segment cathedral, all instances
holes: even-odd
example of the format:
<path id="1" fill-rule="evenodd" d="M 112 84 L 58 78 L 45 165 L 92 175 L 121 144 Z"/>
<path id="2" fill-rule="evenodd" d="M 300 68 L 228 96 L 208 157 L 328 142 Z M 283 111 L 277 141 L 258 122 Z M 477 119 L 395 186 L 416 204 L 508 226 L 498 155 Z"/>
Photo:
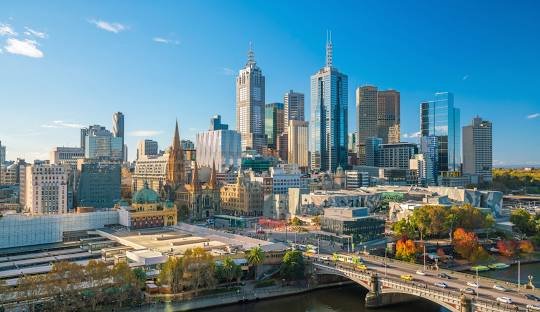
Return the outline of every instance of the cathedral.
<path id="1" fill-rule="evenodd" d="M 167 164 L 167 171 L 165 183 L 160 193 L 163 199 L 173 201 L 178 209 L 178 218 L 180 222 L 188 222 L 203 221 L 219 212 L 220 208 L 220 190 L 217 181 L 215 163 L 212 169 L 210 180 L 206 183 L 202 184 L 199 180 L 198 167 L 196 161 L 193 169 L 190 183 L 186 183 L 184 154 L 181 145 L 178 127 L 177 121 L 172 145 L 169 151 L 169 156 Z"/>

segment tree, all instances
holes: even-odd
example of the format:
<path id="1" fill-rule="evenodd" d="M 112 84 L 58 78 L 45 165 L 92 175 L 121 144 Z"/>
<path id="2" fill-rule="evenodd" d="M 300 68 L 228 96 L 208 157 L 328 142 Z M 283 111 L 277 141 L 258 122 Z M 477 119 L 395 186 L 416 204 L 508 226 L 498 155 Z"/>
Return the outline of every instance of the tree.
<path id="1" fill-rule="evenodd" d="M 524 234 L 530 235 L 534 234 L 535 230 L 535 222 L 532 216 L 524 209 L 520 208 L 515 210 L 511 212 L 510 220 L 518 231 Z"/>
<path id="2" fill-rule="evenodd" d="M 250 266 L 255 267 L 255 278 L 257 278 L 259 269 L 259 266 L 263 263 L 265 258 L 265 254 L 261 247 L 259 245 L 248 250 L 247 255 L 246 253 L 247 260 Z"/>
<path id="3" fill-rule="evenodd" d="M 181 291 L 183 286 L 183 279 L 184 271 L 183 258 L 173 256 L 168 258 L 166 262 L 162 265 L 158 280 L 161 285 L 170 285 L 172 293 L 177 293 Z"/>
<path id="4" fill-rule="evenodd" d="M 110 271 L 106 263 L 102 261 L 90 260 L 85 268 L 86 278 L 90 286 L 94 291 L 89 297 L 90 303 L 93 311 L 95 310 L 98 303 L 103 300 L 103 286 L 106 284 L 110 277 Z"/>
<path id="5" fill-rule="evenodd" d="M 295 250 L 290 250 L 285 253 L 283 258 L 282 263 L 280 267 L 280 275 L 284 278 L 288 280 L 296 280 L 300 279 L 304 277 L 305 268 L 305 264 L 304 259 L 302 252 Z"/>
<path id="6" fill-rule="evenodd" d="M 500 254 L 507 257 L 513 257 L 516 253 L 518 245 L 517 244 L 514 240 L 500 240 L 498 241 L 497 242 L 497 250 L 498 248 Z"/>
<path id="7" fill-rule="evenodd" d="M 396 255 L 395 253 L 396 259 L 397 259 L 405 261 L 414 262 L 416 257 L 417 251 L 417 249 L 415 243 L 411 239 L 407 239 L 407 237 L 403 237 L 403 238 L 397 241 L 396 244 Z"/>
<path id="8" fill-rule="evenodd" d="M 111 272 L 112 277 L 115 284 L 118 290 L 118 303 L 121 307 L 125 301 L 129 298 L 131 293 L 140 294 L 140 287 L 138 287 L 138 282 L 134 272 L 130 268 L 127 263 L 121 262 L 114 265 Z"/>
<path id="9" fill-rule="evenodd" d="M 311 219 L 311 223 L 317 226 L 320 226 L 321 223 L 320 216 L 316 215 L 318 216 L 316 216 Z"/>
<path id="10" fill-rule="evenodd" d="M 291 218 L 290 224 L 293 226 L 299 226 L 303 225 L 303 221 L 299 219 L 299 218 L 295 216 L 292 220 Z"/>
<path id="11" fill-rule="evenodd" d="M 142 289 L 147 279 L 147 275 L 145 271 L 141 268 L 135 268 L 134 270 L 133 268 L 134 279 L 135 285 L 137 288 Z"/>
<path id="12" fill-rule="evenodd" d="M 454 231 L 453 238 L 453 242 L 455 251 L 462 257 L 468 260 L 473 263 L 487 259 L 488 255 L 484 248 L 479 245 L 477 235 L 473 232 L 467 232 L 462 228 L 458 228 Z"/>
<path id="13" fill-rule="evenodd" d="M 534 252 L 534 247 L 531 241 L 529 240 L 523 240 L 519 242 L 519 249 L 521 253 L 525 253 L 529 254 L 533 252 Z"/>
<path id="14" fill-rule="evenodd" d="M 455 227 L 459 227 L 465 229 L 463 230 L 469 231 L 485 227 L 485 223 L 486 215 L 484 214 L 478 209 L 474 207 L 469 204 L 465 204 L 460 206 L 454 206 L 450 209 L 450 213 L 455 214 Z"/>
<path id="15" fill-rule="evenodd" d="M 413 224 L 407 219 L 401 219 L 393 224 L 392 226 L 392 230 L 398 238 L 399 237 L 404 237 L 402 236 L 411 237 L 415 237 L 415 229 Z"/>
<path id="16" fill-rule="evenodd" d="M 228 257 L 226 257 L 223 262 L 223 263 L 220 267 L 222 274 L 221 278 L 230 283 L 235 280 L 238 281 L 240 278 L 242 273 L 241 271 L 241 267 L 234 262 L 232 258 Z"/>
<path id="17" fill-rule="evenodd" d="M 216 284 L 215 274 L 214 276 L 215 268 L 215 264 L 212 256 L 207 251 L 200 247 L 197 247 L 191 250 L 186 250 L 183 260 L 184 266 L 184 275 L 187 275 L 186 283 L 191 289 L 195 290 L 195 295 L 198 295 L 199 290 L 203 288 L 214 288 Z"/>

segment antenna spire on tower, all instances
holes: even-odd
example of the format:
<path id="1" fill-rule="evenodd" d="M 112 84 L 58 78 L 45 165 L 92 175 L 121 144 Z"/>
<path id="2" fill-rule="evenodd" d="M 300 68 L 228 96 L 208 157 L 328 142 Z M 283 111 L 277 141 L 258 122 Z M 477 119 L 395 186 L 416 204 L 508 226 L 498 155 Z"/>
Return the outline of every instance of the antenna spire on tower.
<path id="1" fill-rule="evenodd" d="M 248 57 L 248 61 L 247 64 L 250 65 L 254 65 L 256 64 L 255 57 L 253 49 L 253 45 L 251 41 L 249 43 Z"/>
<path id="2" fill-rule="evenodd" d="M 327 33 L 326 52 L 326 67 L 332 67 L 332 52 L 333 54 L 332 48 L 333 48 L 332 44 L 331 35 L 331 31 L 328 31 L 327 29 Z"/>

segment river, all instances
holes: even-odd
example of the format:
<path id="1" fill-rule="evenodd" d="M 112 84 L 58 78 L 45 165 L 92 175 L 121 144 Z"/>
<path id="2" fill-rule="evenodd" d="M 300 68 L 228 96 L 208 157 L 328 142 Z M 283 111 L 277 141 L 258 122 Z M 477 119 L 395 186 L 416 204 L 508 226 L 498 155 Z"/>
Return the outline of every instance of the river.
<path id="1" fill-rule="evenodd" d="M 373 310 L 364 308 L 364 300 L 367 290 L 357 285 L 351 285 L 335 288 L 323 289 L 310 292 L 299 295 L 266 300 L 239 305 L 240 304 L 231 305 L 217 308 L 205 309 L 205 311 L 212 312 L 274 312 L 278 311 L 289 312 L 360 312 L 366 311 L 389 312 L 436 312 L 443 311 L 439 306 L 428 301 L 422 300 L 415 302 L 406 303 L 390 307 Z"/>
<path id="2" fill-rule="evenodd" d="M 517 265 L 513 265 L 507 269 L 501 270 L 492 270 L 484 272 L 479 272 L 479 275 L 483 276 L 507 281 L 517 283 L 518 267 Z M 533 283 L 536 287 L 540 287 L 540 263 L 531 263 L 529 264 L 522 264 L 520 273 L 521 279 L 521 284 L 527 283 L 529 274 L 534 276 Z"/>

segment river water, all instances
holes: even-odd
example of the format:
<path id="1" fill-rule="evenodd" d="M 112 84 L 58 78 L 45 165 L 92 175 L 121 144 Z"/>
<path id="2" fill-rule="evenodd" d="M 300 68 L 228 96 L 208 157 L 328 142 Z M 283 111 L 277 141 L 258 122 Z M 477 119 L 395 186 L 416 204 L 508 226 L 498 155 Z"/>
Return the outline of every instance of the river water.
<path id="1" fill-rule="evenodd" d="M 426 300 L 419 300 L 415 302 L 407 303 L 374 310 L 369 310 L 364 307 L 364 300 L 367 290 L 359 286 L 352 285 L 336 288 L 323 289 L 299 295 L 266 300 L 252 303 L 231 305 L 217 308 L 205 309 L 205 311 L 216 312 L 329 312 L 362 312 L 366 311 L 389 312 L 441 312 L 446 310 L 437 305 Z M 505 280 L 513 282 L 517 282 L 517 265 L 504 270 L 494 270 L 480 273 L 484 276 Z M 540 263 L 526 264 L 521 266 L 521 279 L 522 283 L 528 282 L 527 275 L 537 275 L 533 281 L 536 286 L 540 288 Z"/>
<path id="2" fill-rule="evenodd" d="M 238 304 L 204 310 L 211 312 L 361 312 L 366 311 L 389 312 L 437 312 L 442 311 L 439 306 L 424 300 L 374 310 L 364 308 L 364 300 L 367 290 L 359 286 L 353 285 L 334 288 L 323 289 L 298 295 L 266 300 L 244 304 Z"/>

